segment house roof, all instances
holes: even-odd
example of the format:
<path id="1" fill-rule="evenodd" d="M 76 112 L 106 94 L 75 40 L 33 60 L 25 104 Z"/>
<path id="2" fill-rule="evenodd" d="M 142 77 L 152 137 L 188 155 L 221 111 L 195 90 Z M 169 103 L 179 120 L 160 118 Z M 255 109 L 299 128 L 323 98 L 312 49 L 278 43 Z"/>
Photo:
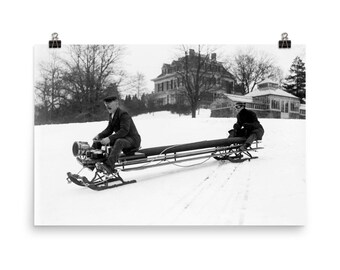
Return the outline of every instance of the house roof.
<path id="1" fill-rule="evenodd" d="M 255 90 L 245 95 L 245 96 L 250 97 L 255 97 L 269 95 L 274 95 L 288 97 L 297 99 L 299 98 L 283 90 L 279 89 L 269 89 L 267 90 Z"/>
<path id="2" fill-rule="evenodd" d="M 266 78 L 266 79 L 259 83 L 259 85 L 270 83 L 270 84 L 274 84 L 278 85 L 278 82 L 274 81 L 270 79 Z"/>
<path id="3" fill-rule="evenodd" d="M 156 78 L 150 80 L 152 81 L 156 81 L 168 78 L 170 77 L 174 77 L 174 73 L 169 73 L 171 74 L 167 73 L 169 74 L 161 74 L 156 77 Z"/>
<path id="4" fill-rule="evenodd" d="M 243 102 L 248 103 L 246 102 L 251 103 L 252 101 L 252 97 L 249 97 L 240 95 L 224 94 L 224 96 L 235 102 Z"/>

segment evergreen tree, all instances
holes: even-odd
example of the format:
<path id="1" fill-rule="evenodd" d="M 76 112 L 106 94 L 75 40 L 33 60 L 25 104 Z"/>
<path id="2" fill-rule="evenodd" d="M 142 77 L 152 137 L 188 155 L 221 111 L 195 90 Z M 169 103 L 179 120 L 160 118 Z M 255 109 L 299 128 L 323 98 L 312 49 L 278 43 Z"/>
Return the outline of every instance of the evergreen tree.
<path id="1" fill-rule="evenodd" d="M 131 96 L 130 95 L 126 95 L 125 98 L 124 102 L 123 103 L 125 108 L 128 109 L 132 108 L 131 100 Z"/>
<path id="2" fill-rule="evenodd" d="M 290 69 L 290 74 L 285 80 L 287 81 L 283 84 L 283 88 L 288 92 L 300 98 L 301 102 L 306 96 L 306 82 L 305 63 L 298 57 L 296 57 L 293 62 Z"/>

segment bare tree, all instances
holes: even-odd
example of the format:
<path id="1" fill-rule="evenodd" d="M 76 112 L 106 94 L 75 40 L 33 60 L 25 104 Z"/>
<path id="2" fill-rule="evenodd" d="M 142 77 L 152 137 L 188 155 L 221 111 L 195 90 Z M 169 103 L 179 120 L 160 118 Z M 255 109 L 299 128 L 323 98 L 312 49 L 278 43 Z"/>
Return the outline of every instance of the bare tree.
<path id="1" fill-rule="evenodd" d="M 130 96 L 136 95 L 138 99 L 140 99 L 142 94 L 147 92 L 147 85 L 144 74 L 140 72 L 137 72 L 135 75 L 131 76 L 126 80 L 123 82 L 121 88 L 124 93 L 124 95 L 132 95 Z"/>
<path id="2" fill-rule="evenodd" d="M 45 116 L 45 121 L 52 120 L 54 114 L 57 108 L 59 108 L 65 98 L 65 92 L 63 88 L 62 75 L 62 68 L 60 60 L 55 53 L 50 53 L 50 62 L 45 62 L 40 64 L 41 80 L 37 81 L 35 85 L 35 94 L 36 104 L 40 104 L 40 106 Z"/>
<path id="3" fill-rule="evenodd" d="M 282 72 L 279 67 L 276 66 L 274 60 L 268 55 L 263 52 L 256 52 L 252 49 L 248 49 L 247 51 L 241 51 L 236 54 L 231 60 L 227 61 L 225 65 L 235 77 L 238 83 L 242 85 L 244 90 L 244 94 L 252 92 L 257 85 L 266 79 L 273 79 L 278 80 L 282 79 Z"/>
<path id="4" fill-rule="evenodd" d="M 184 92 L 188 99 L 191 109 L 192 118 L 196 118 L 196 111 L 202 99 L 203 95 L 216 86 L 216 82 L 220 75 L 227 72 L 221 64 L 220 67 L 216 59 L 216 54 L 213 54 L 214 50 L 208 46 L 198 45 L 197 47 L 197 51 L 186 46 L 182 46 L 181 51 L 184 52 L 184 57 L 182 57 L 173 63 L 176 69 L 177 77 L 179 78 L 184 90 Z M 212 54 L 212 58 L 210 58 L 210 54 Z"/>
<path id="5" fill-rule="evenodd" d="M 113 45 L 74 45 L 70 47 L 69 53 L 69 57 L 64 61 L 66 68 L 64 79 L 66 89 L 75 101 L 78 101 L 80 113 L 84 110 L 88 112 L 94 113 L 97 105 L 103 96 L 108 85 L 114 81 L 119 83 L 122 74 L 119 68 L 119 63 L 124 51 L 124 47 Z"/>

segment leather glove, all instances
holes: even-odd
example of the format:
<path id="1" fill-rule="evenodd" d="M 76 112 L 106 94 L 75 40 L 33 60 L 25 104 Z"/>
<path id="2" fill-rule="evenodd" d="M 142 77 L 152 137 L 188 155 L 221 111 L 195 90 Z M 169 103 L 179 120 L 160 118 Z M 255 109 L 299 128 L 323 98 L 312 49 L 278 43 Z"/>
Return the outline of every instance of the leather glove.
<path id="1" fill-rule="evenodd" d="M 252 128 L 252 124 L 248 123 L 246 123 L 243 125 L 245 129 L 249 129 L 248 130 Z"/>
<path id="2" fill-rule="evenodd" d="M 241 126 L 237 123 L 235 123 L 233 127 L 235 129 L 233 130 L 237 130 L 241 129 Z"/>
<path id="3" fill-rule="evenodd" d="M 107 137 L 105 138 L 103 138 L 100 142 L 104 145 L 108 145 L 110 143 L 110 139 Z"/>

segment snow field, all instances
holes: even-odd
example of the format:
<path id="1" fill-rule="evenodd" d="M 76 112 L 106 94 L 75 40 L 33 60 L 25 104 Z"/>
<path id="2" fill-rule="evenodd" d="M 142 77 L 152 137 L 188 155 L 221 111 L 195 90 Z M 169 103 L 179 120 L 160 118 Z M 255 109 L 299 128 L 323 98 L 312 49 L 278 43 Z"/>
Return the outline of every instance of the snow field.
<path id="1" fill-rule="evenodd" d="M 91 141 L 94 136 L 106 127 L 107 122 L 39 126 L 35 126 L 35 225 L 42 225 L 303 225 L 305 221 L 306 206 L 305 201 L 305 120 L 260 119 L 266 131 L 262 142 L 263 149 L 254 154 L 258 159 L 242 163 L 233 163 L 211 159 L 207 160 L 199 160 L 183 163 L 120 173 L 125 180 L 136 179 L 138 183 L 99 192 L 66 183 L 66 171 L 77 173 L 81 168 L 72 155 L 72 145 L 74 141 Z M 142 137 L 142 148 L 224 138 L 236 119 L 224 118 L 209 118 L 209 111 L 202 110 L 196 119 L 186 116 L 180 116 L 162 112 L 134 117 L 135 123 Z M 90 178 L 93 173 L 85 169 L 80 173 Z"/>

